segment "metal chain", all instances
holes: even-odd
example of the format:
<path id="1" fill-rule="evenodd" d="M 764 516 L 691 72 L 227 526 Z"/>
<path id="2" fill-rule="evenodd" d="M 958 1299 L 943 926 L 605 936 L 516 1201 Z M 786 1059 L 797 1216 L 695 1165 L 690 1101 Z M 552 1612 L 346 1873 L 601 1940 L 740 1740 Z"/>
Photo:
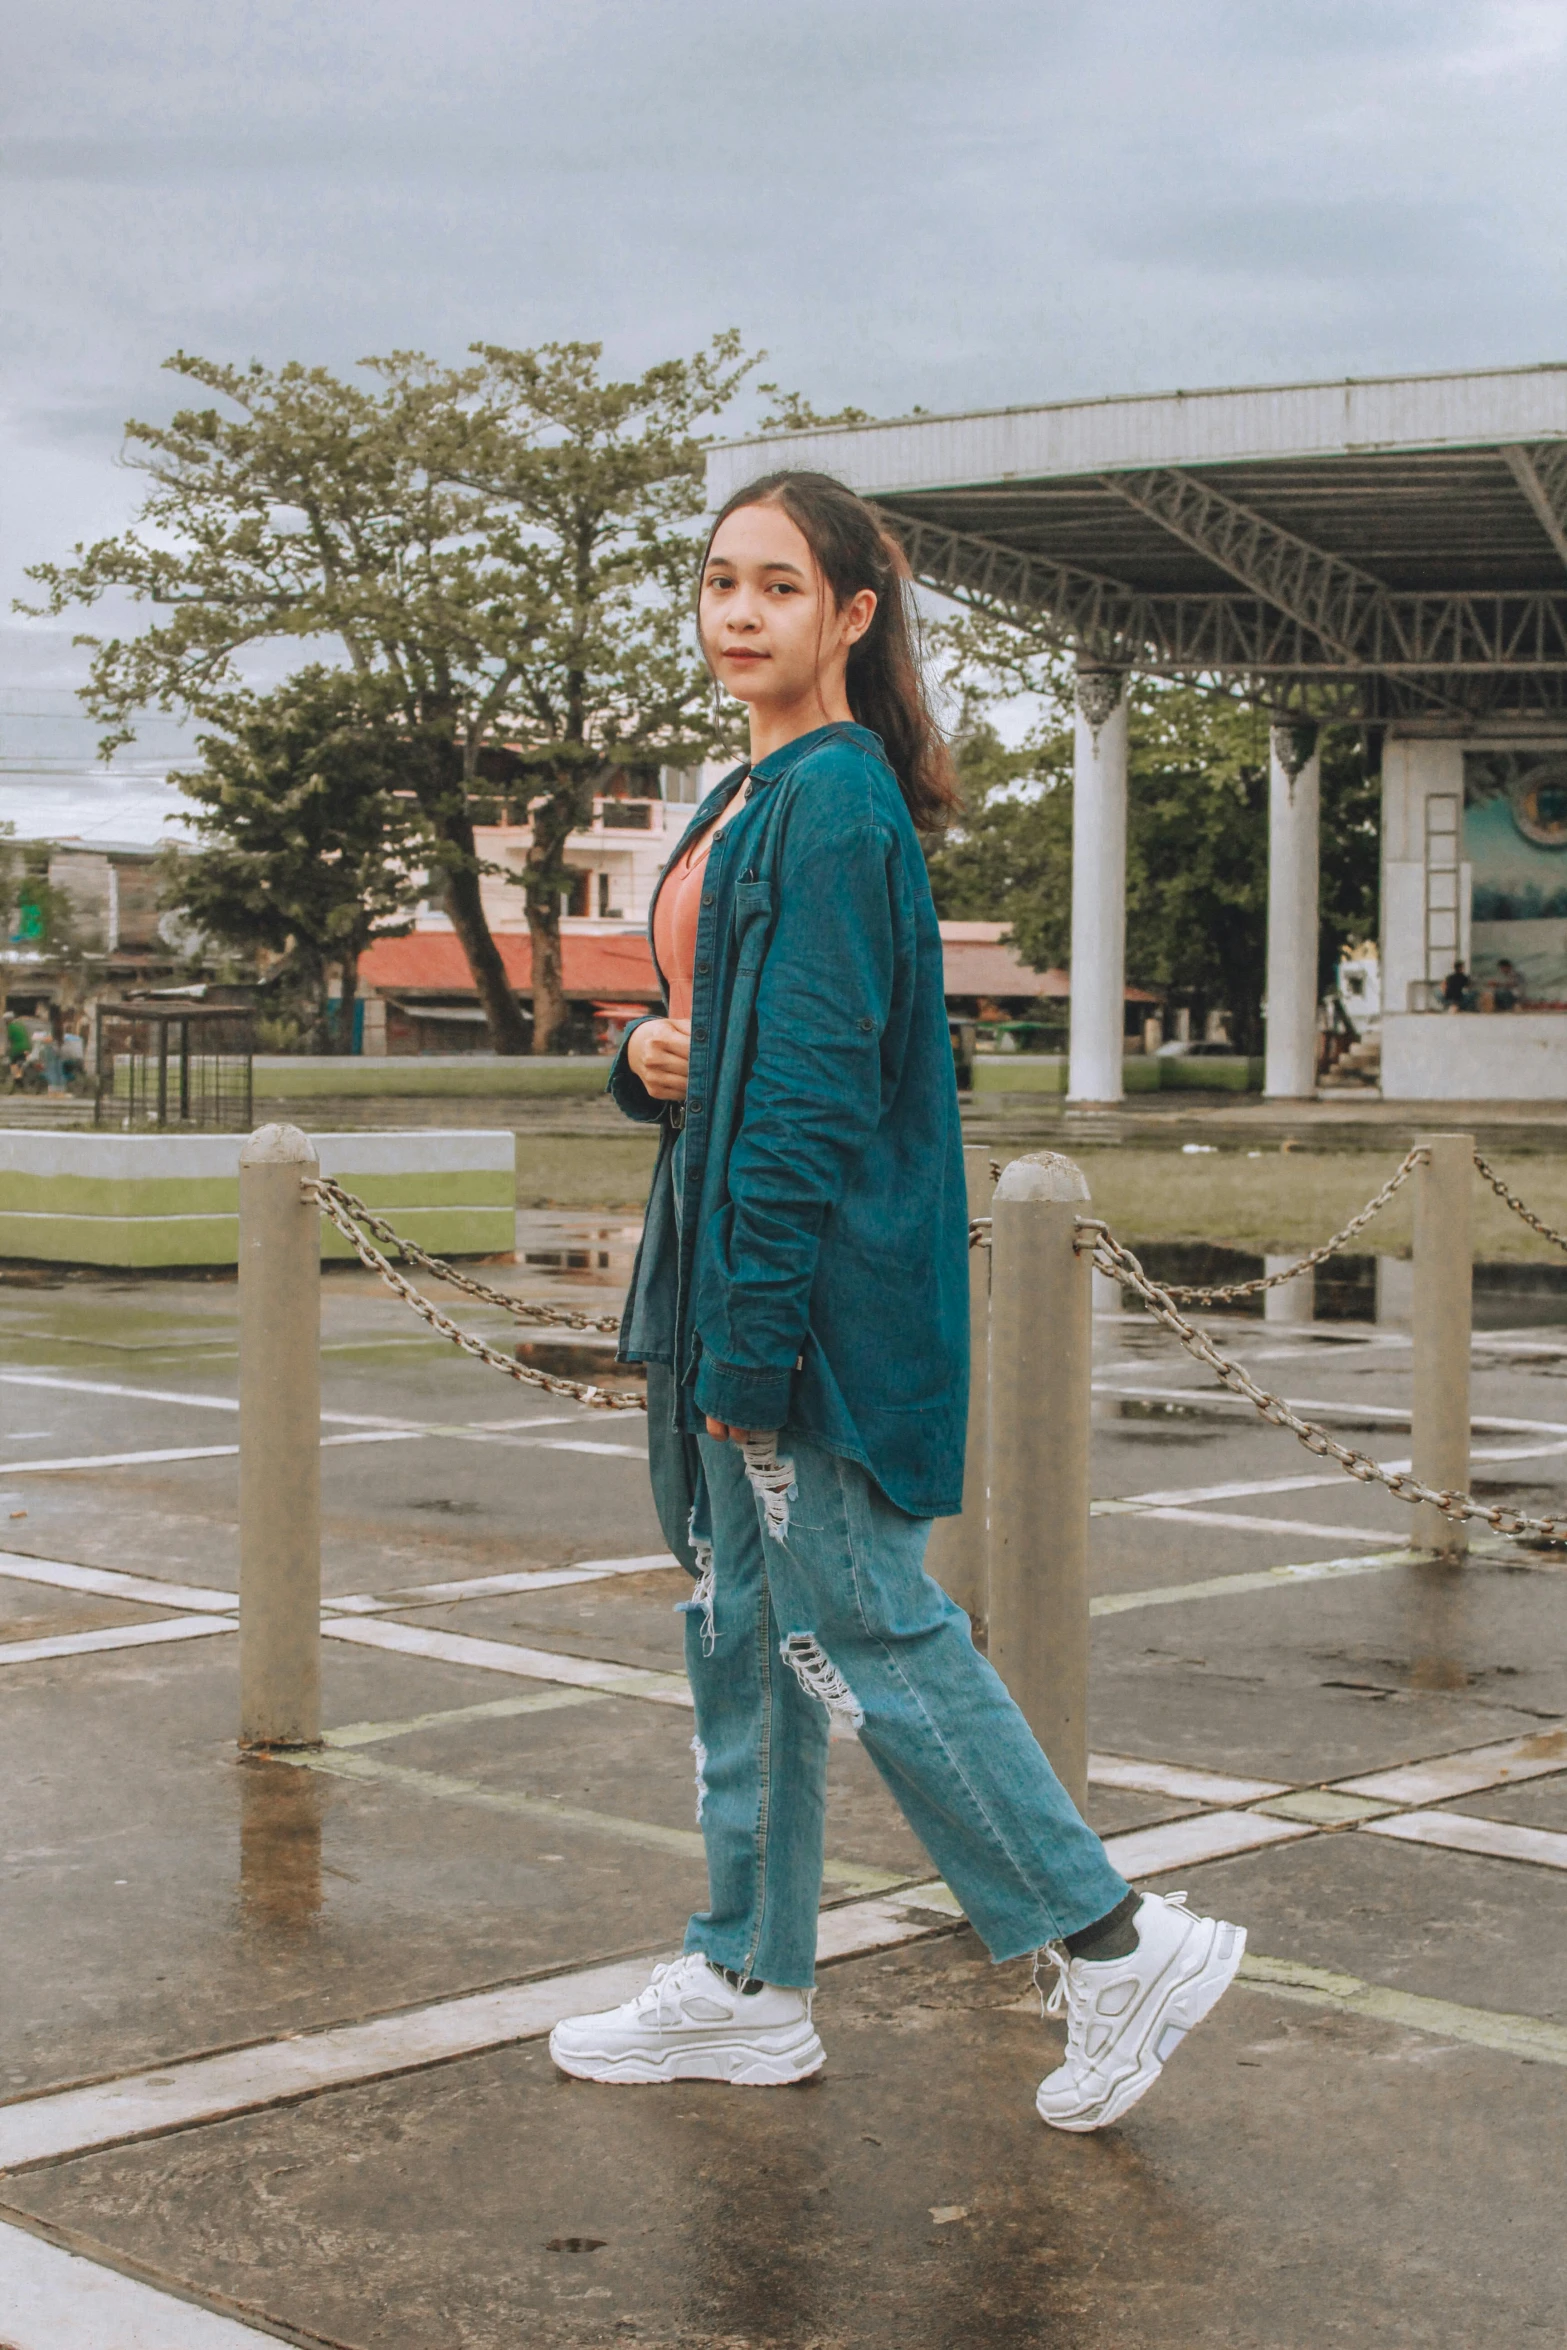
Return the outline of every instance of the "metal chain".
<path id="1" fill-rule="evenodd" d="M 622 1324 L 619 1314 L 589 1315 L 563 1305 L 521 1299 L 476 1280 L 430 1254 L 400 1233 L 356 1196 L 328 1177 L 311 1179 L 311 1193 L 324 1207 L 328 1197 L 390 1248 L 458 1291 L 505 1311 L 519 1322 L 606 1334 L 617 1334 Z"/>
<path id="2" fill-rule="evenodd" d="M 1345 1226 L 1324 1243 L 1284 1269 L 1245 1281 L 1209 1286 L 1166 1285 L 1164 1295 L 1187 1304 L 1221 1303 L 1262 1293 L 1289 1282 L 1328 1259 L 1362 1231 L 1426 1159 L 1426 1151 L 1418 1146 L 1412 1148 L 1382 1188 Z M 1501 1194 L 1542 1233 L 1567 1249 L 1567 1241 L 1548 1231 L 1511 1194 Z M 978 1220 L 970 1224 L 970 1248 L 981 1244 L 981 1226 Z M 992 1180 L 999 1181 L 1002 1173 L 1000 1161 L 990 1160 Z M 1496 1188 L 1502 1189 L 1477 1155 L 1477 1162 Z"/>
<path id="3" fill-rule="evenodd" d="M 345 1202 L 353 1197 L 327 1179 L 304 1179 L 302 1189 L 349 1243 L 362 1263 L 373 1272 L 425 1322 L 465 1352 L 520 1383 L 574 1399 L 588 1408 L 615 1411 L 647 1411 L 646 1394 L 602 1389 L 592 1383 L 576 1381 L 521 1363 L 455 1323 L 413 1287 L 359 1228 Z M 428 1260 L 444 1275 L 451 1270 L 436 1260 Z M 499 1291 L 490 1293 L 497 1301 L 510 1304 Z M 393 1234 L 397 1246 L 412 1248 Z M 382 1219 L 372 1220 L 386 1230 Z"/>
<path id="4" fill-rule="evenodd" d="M 1188 1304 L 1220 1303 L 1262 1293 L 1289 1282 L 1331 1257 L 1364 1229 L 1428 1157 L 1423 1147 L 1413 1147 L 1380 1190 L 1348 1223 L 1324 1243 L 1284 1269 L 1246 1281 L 1211 1286 L 1166 1285 L 1165 1295 Z"/>
<path id="5" fill-rule="evenodd" d="M 1567 1252 L 1567 1238 L 1549 1226 L 1514 1193 L 1477 1150 L 1474 1154 L 1474 1163 L 1478 1172 L 1501 1200 L 1541 1237 Z"/>
<path id="6" fill-rule="evenodd" d="M 1371 1457 L 1338 1442 L 1323 1429 L 1303 1419 L 1285 1400 L 1264 1389 L 1241 1367 L 1222 1354 L 1207 1334 L 1182 1315 L 1171 1292 L 1152 1281 L 1136 1257 L 1099 1222 L 1079 1220 L 1080 1247 L 1088 1244 L 1097 1270 L 1131 1288 L 1193 1358 L 1215 1373 L 1223 1387 L 1249 1401 L 1266 1422 L 1288 1429 L 1315 1456 L 1332 1458 L 1358 1483 L 1378 1482 L 1402 1502 L 1432 1505 L 1450 1518 L 1476 1520 L 1507 1536 L 1531 1535 L 1552 1541 L 1567 1538 L 1567 1520 L 1536 1518 L 1479 1502 L 1470 1493 L 1433 1490 L 1409 1473 L 1389 1470 Z"/>

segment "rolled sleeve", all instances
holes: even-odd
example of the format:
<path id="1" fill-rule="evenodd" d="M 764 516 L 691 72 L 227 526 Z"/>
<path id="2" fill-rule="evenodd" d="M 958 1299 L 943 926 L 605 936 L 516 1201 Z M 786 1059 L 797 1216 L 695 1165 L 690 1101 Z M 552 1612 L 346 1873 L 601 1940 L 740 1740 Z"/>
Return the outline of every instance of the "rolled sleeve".
<path id="1" fill-rule="evenodd" d="M 626 1030 L 610 1070 L 606 1090 L 624 1115 L 638 1123 L 657 1123 L 666 1105 L 652 1097 L 631 1066 L 628 1055 L 630 1038 L 646 1019 L 660 1016 L 651 1013 L 632 1023 Z"/>

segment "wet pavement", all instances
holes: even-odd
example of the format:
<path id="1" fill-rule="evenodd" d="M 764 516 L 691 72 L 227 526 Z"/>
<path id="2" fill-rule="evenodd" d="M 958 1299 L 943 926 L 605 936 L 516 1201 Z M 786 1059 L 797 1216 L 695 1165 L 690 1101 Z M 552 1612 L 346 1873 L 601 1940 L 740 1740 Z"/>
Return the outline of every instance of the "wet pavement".
<path id="1" fill-rule="evenodd" d="M 1038 2124 L 1031 2093 L 1060 2045 L 1022 1966 L 990 1967 L 854 1739 L 833 1743 L 819 2016 L 830 2064 L 818 2084 L 771 2098 L 712 2087 L 608 2091 L 555 2076 L 540 2034 L 591 1993 L 576 1978 L 668 1952 L 704 1888 L 675 1605 L 689 1585 L 666 1559 L 646 1491 L 644 1428 L 511 1384 L 433 1340 L 365 1274 L 341 1268 L 323 1281 L 324 1747 L 286 1761 L 237 1754 L 236 1293 L 232 1281 L 96 1279 L 0 1286 L 0 1876 L 0 2344 L 19 2350 L 220 2350 L 267 2338 L 364 2350 L 585 2350 L 631 2341 L 691 2350 L 1223 2345 L 1223 2350 L 1557 2342 L 1566 2277 L 1556 2157 L 1567 2093 L 1567 1556 L 1484 1539 L 1462 1569 L 1412 1556 L 1403 1505 L 1337 1474 L 1214 1388 L 1138 1313 L 1096 1321 L 1091 1815 L 1129 1875 L 1248 1925 L 1248 1973 L 1142 2106 L 1100 2137 L 1061 2138 Z M 1559 1504 L 1567 1444 L 1567 1313 L 1545 1286 L 1475 1338 L 1476 1480 L 1523 1507 Z M 1396 1320 L 1279 1325 L 1236 1314 L 1213 1323 L 1259 1376 L 1385 1459 L 1408 1452 L 1409 1334 Z M 613 1307 L 630 1267 L 630 1219 L 526 1215 L 504 1287 Z M 458 1318 L 493 1336 L 505 1317 L 463 1300 Z"/>

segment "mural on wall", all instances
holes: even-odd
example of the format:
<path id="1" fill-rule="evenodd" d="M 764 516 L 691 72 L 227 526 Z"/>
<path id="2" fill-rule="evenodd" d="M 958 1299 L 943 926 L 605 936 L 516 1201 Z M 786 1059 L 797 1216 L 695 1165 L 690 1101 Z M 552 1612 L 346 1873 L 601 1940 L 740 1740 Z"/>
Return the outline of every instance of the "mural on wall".
<path id="1" fill-rule="evenodd" d="M 1567 751 L 1465 753 L 1464 856 L 1472 868 L 1471 966 L 1476 981 L 1494 986 L 1499 980 L 1522 1004 L 1567 1009 Z M 1510 985 L 1506 962 L 1518 976 Z"/>

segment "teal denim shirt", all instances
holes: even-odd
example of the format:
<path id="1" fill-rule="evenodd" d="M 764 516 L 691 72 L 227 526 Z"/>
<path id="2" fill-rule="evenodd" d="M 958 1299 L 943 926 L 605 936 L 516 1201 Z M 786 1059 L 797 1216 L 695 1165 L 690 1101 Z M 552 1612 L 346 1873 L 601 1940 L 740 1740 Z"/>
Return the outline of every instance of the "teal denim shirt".
<path id="1" fill-rule="evenodd" d="M 968 1372 L 968 1222 L 956 1084 L 945 1009 L 940 935 L 919 842 L 877 735 L 852 723 L 822 727 L 724 780 L 701 805 L 674 856 L 743 789 L 747 804 L 715 837 L 708 857 L 696 938 L 688 1095 L 682 1115 L 648 1095 L 621 1048 L 608 1088 L 628 1117 L 664 1125 L 619 1357 L 669 1368 L 648 1382 L 654 1471 L 707 1416 L 750 1430 L 794 1430 L 866 1468 L 895 1506 L 918 1518 L 957 1513 L 962 1503 Z M 658 1496 L 665 1530 L 685 1522 L 673 1494 Z"/>

